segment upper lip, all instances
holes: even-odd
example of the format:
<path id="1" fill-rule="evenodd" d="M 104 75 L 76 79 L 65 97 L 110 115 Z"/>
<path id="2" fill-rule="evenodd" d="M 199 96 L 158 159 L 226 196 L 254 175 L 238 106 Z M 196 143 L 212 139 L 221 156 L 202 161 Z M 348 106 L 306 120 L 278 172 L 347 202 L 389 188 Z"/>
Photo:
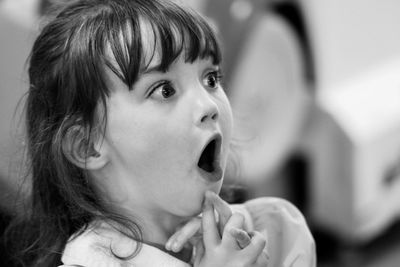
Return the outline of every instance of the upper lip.
<path id="1" fill-rule="evenodd" d="M 207 140 L 203 146 L 200 154 L 198 158 L 197 164 L 199 163 L 200 159 L 204 152 L 206 148 L 211 142 L 215 140 L 215 147 L 214 151 L 213 160 L 212 165 L 213 163 L 213 168 L 214 170 L 218 167 L 215 165 L 219 164 L 220 158 L 221 149 L 222 143 L 222 135 L 219 133 L 215 133 L 207 139 Z"/>

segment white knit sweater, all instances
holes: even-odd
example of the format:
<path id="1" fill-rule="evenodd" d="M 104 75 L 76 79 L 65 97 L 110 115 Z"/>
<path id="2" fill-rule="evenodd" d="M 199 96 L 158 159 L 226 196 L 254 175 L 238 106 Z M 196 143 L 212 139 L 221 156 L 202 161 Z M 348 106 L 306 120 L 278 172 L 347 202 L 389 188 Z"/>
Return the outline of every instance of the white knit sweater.
<path id="1" fill-rule="evenodd" d="M 239 205 L 231 205 L 232 211 L 241 213 L 245 216 L 246 226 L 249 230 L 256 230 L 262 232 L 267 235 L 267 245 L 266 249 L 270 257 L 267 267 L 316 267 L 315 244 L 303 216 L 294 205 L 284 200 L 276 198 L 265 197 L 251 200 Z M 113 255 L 110 248 L 119 256 L 130 255 L 134 250 L 137 243 L 123 235 L 104 223 L 90 228 L 77 237 L 68 242 L 62 256 L 63 267 L 73 266 L 96 267 L 129 267 L 133 266 L 142 267 L 190 267 L 191 265 L 178 259 L 155 247 L 145 244 L 143 244 L 138 254 L 129 260 L 123 260 L 119 259 Z"/>

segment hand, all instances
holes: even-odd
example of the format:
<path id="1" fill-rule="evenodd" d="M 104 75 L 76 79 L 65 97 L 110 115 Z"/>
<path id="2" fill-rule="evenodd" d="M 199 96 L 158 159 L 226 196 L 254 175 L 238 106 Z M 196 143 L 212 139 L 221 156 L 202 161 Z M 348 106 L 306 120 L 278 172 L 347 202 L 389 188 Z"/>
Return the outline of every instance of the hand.
<path id="1" fill-rule="evenodd" d="M 264 236 L 257 232 L 253 232 L 251 240 L 247 247 L 242 249 L 239 245 L 235 237 L 236 230 L 243 228 L 244 217 L 238 213 L 232 215 L 225 225 L 225 227 L 221 238 L 216 222 L 213 204 L 207 196 L 204 204 L 202 220 L 201 220 L 203 231 L 203 238 L 196 243 L 196 256 L 194 262 L 194 267 L 208 267 L 231 266 L 240 267 L 244 266 L 259 267 L 267 267 L 268 261 L 265 257 L 263 252 L 266 244 L 266 240 Z"/>
<path id="2" fill-rule="evenodd" d="M 189 242 L 193 244 L 196 243 L 199 238 L 201 238 L 202 232 L 201 221 L 201 217 L 195 217 L 190 220 L 182 227 L 169 238 L 165 246 L 166 250 L 171 250 L 175 252 L 179 252 L 186 243 Z M 208 201 L 211 201 L 217 213 L 219 218 L 218 223 L 218 230 L 221 237 L 225 227 L 225 226 L 229 219 L 231 218 L 232 214 L 229 204 L 222 200 L 218 195 L 213 192 L 209 191 L 205 196 Z M 246 231 L 239 229 L 235 229 L 237 230 L 232 230 L 230 234 L 234 236 L 238 243 L 241 248 L 245 248 L 250 242 L 251 237 L 247 233 Z"/>

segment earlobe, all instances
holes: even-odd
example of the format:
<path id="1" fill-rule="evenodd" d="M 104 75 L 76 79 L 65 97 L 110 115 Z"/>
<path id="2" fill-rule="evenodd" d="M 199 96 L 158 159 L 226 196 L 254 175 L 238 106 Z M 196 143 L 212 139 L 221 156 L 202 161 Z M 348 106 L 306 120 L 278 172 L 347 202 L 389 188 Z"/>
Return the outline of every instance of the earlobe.
<path id="1" fill-rule="evenodd" d="M 70 128 L 67 132 L 63 139 L 62 147 L 64 154 L 70 162 L 80 168 L 88 170 L 98 170 L 104 167 L 108 162 L 108 155 L 106 147 L 102 145 L 101 140 L 95 140 L 95 138 L 89 138 L 85 132 L 84 127 L 76 125 Z"/>
<path id="2" fill-rule="evenodd" d="M 107 151 L 101 141 L 97 140 L 93 140 L 91 143 L 87 153 L 86 162 L 84 166 L 85 169 L 90 170 L 99 170 L 101 169 L 108 163 L 109 159 Z"/>

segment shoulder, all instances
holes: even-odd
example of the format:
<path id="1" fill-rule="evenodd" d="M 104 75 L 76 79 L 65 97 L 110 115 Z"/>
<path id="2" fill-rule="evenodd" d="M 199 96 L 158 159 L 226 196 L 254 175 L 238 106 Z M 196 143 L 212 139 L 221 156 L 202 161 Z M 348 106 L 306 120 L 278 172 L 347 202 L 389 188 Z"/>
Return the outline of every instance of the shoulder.
<path id="1" fill-rule="evenodd" d="M 136 252 L 138 248 L 138 242 L 135 241 L 125 236 L 110 226 L 104 223 L 96 224 L 97 225 L 92 225 L 87 229 L 78 235 L 72 236 L 66 245 L 62 257 L 62 262 L 66 265 L 81 265 L 86 267 L 93 266 L 121 266 L 121 261 L 119 258 L 124 257 L 128 257 Z"/>
<path id="2" fill-rule="evenodd" d="M 63 267 L 125 267 L 142 266 L 150 267 L 154 266 L 161 267 L 188 267 L 189 265 L 155 247 L 136 241 L 128 237 L 106 223 L 96 223 L 96 225 L 88 228 L 80 234 L 72 237 L 68 242 L 64 250 L 62 257 Z"/>

